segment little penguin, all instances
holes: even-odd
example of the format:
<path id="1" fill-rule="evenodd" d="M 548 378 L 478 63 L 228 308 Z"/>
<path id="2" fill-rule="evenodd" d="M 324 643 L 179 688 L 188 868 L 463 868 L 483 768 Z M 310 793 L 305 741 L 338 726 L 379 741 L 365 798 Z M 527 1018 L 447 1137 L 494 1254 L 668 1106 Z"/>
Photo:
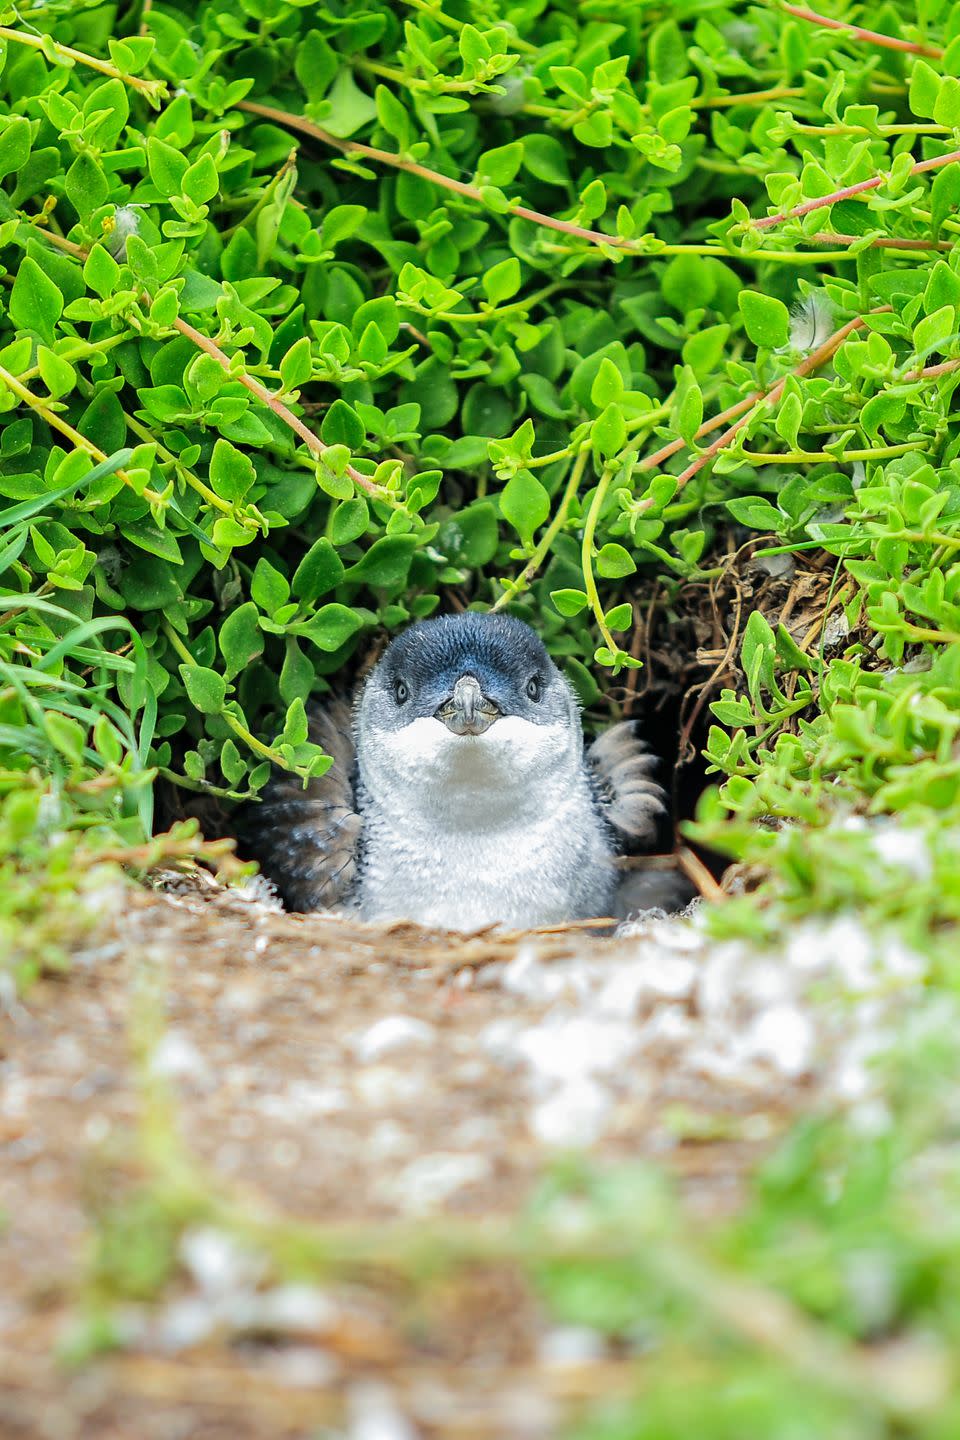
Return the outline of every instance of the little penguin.
<path id="1" fill-rule="evenodd" d="M 241 837 L 291 910 L 341 909 L 370 921 L 412 920 L 426 926 L 465 931 L 488 926 L 530 928 L 611 915 L 619 879 L 618 855 L 652 847 L 665 806 L 663 790 L 650 774 L 657 764 L 629 722 L 620 722 L 585 748 L 578 699 L 534 631 L 515 617 L 468 611 L 416 623 L 393 640 L 360 688 L 352 707 L 337 699 L 311 711 L 310 734 L 334 758 L 332 768 L 304 788 L 294 777 L 278 774 L 250 812 Z"/>

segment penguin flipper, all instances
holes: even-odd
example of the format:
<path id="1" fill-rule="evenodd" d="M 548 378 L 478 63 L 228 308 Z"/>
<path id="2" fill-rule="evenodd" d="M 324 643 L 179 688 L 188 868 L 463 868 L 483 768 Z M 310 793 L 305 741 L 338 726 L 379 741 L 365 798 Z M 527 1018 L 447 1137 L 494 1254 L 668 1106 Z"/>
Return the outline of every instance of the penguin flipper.
<path id="1" fill-rule="evenodd" d="M 652 776 L 659 762 L 638 735 L 635 721 L 624 721 L 611 726 L 588 747 L 585 757 L 596 784 L 600 811 L 613 832 L 621 854 L 648 850 L 656 843 L 661 817 L 667 813 L 666 791 Z"/>
<path id="2" fill-rule="evenodd" d="M 354 783 L 356 759 L 351 707 L 345 700 L 333 698 L 308 710 L 308 738 L 334 759 L 326 774 L 310 779 L 306 787 L 294 776 L 277 768 L 264 789 L 260 801 L 246 806 L 237 837 L 243 856 L 257 860 L 264 874 L 274 883 L 287 909 L 300 912 L 333 908 L 347 901 L 357 875 L 362 818 L 357 810 Z"/>

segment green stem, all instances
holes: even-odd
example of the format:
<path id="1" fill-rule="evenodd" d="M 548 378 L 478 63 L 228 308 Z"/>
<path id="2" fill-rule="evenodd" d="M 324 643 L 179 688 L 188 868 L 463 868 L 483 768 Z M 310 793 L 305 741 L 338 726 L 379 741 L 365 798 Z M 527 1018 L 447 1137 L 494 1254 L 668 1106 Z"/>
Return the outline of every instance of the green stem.
<path id="1" fill-rule="evenodd" d="M 941 229 L 960 234 L 960 222 L 954 216 L 946 216 L 939 223 Z M 911 206 L 911 212 L 914 217 L 932 226 L 933 218 L 931 211 Z"/>
<path id="2" fill-rule="evenodd" d="M 414 89 L 435 94 L 460 93 L 483 93 L 483 83 L 471 80 L 452 80 L 438 73 L 436 77 L 438 84 L 432 84 L 430 80 L 404 72 L 396 68 L 379 62 L 367 60 L 354 60 L 352 68 L 390 80 L 403 89 Z"/>
<path id="3" fill-rule="evenodd" d="M 646 437 L 647 432 L 669 416 L 672 408 L 669 403 L 657 407 L 627 424 L 628 431 L 636 428 L 636 432 L 625 446 L 620 455 L 625 456 L 640 446 Z"/>
<path id="4" fill-rule="evenodd" d="M 182 464 L 179 458 L 159 441 L 150 429 L 129 415 L 125 414 L 126 425 L 145 442 L 155 445 L 158 453 L 165 461 L 173 466 L 179 476 L 205 500 L 224 514 L 235 518 L 233 506 L 224 500 Z"/>
<path id="5" fill-rule="evenodd" d="M 694 99 L 689 102 L 692 109 L 730 108 L 743 104 L 751 104 L 764 105 L 771 101 L 783 98 L 802 98 L 806 91 L 801 87 L 776 87 L 765 90 L 720 96 L 709 99 Z"/>
<path id="6" fill-rule="evenodd" d="M 432 312 L 417 305 L 411 307 L 432 318 L 448 322 L 467 323 L 481 323 L 531 309 L 545 299 L 561 290 L 569 288 L 569 282 L 560 282 L 552 283 L 532 295 L 502 306 L 474 312 L 460 313 L 454 311 Z"/>
<path id="7" fill-rule="evenodd" d="M 637 447 L 647 431 L 669 416 L 671 407 L 668 403 L 625 421 L 628 432 L 637 432 L 634 437 L 625 447 L 624 454 Z M 565 459 L 579 452 L 582 442 L 575 441 L 565 447 L 545 456 L 535 457 L 527 461 L 526 468 L 530 469 L 541 468 Z"/>
<path id="8" fill-rule="evenodd" d="M 550 524 L 544 532 L 531 557 L 518 576 L 506 586 L 503 593 L 491 608 L 496 612 L 513 601 L 519 593 L 528 588 L 530 582 L 541 566 L 557 535 L 566 523 L 572 503 L 578 492 L 589 455 L 590 445 L 588 441 L 581 446 L 555 514 Z"/>
<path id="9" fill-rule="evenodd" d="M 225 242 L 229 240 L 237 230 L 249 226 L 270 202 L 280 184 L 289 172 L 295 167 L 297 150 L 293 148 L 281 167 L 268 183 L 262 194 L 246 215 L 232 226 L 222 232 L 222 238 Z"/>
<path id="10" fill-rule="evenodd" d="M 218 786 L 204 780 L 195 781 L 184 775 L 164 767 L 157 767 L 157 774 L 179 788 L 195 793 L 211 795 L 235 801 L 257 798 L 256 793 L 251 791 L 246 794 L 239 793 L 235 790 Z"/>
<path id="11" fill-rule="evenodd" d="M 671 243 L 646 241 L 646 248 L 640 248 L 640 241 L 635 252 L 643 258 L 657 259 L 666 256 L 691 255 L 752 262 L 762 261 L 800 265 L 817 265 L 823 262 L 838 263 L 852 259 L 848 250 L 822 251 L 775 250 L 758 249 L 747 254 L 718 245 L 691 243 Z M 550 244 L 544 247 L 559 255 L 578 253 L 572 247 L 559 244 Z"/>
<path id="12" fill-rule="evenodd" d="M 828 450 L 816 453 L 794 450 L 781 453 L 767 453 L 744 450 L 740 452 L 743 458 L 755 465 L 776 464 L 819 464 L 829 460 L 835 463 L 855 462 L 897 456 L 913 451 L 927 448 L 927 442 L 917 441 L 894 445 L 856 450 L 849 449 L 838 455 Z"/>
<path id="13" fill-rule="evenodd" d="M 289 771 L 290 767 L 282 755 L 261 742 L 226 708 L 219 713 L 231 730 L 256 753 Z M 163 630 L 174 649 L 184 663 L 196 667 L 198 663 L 168 620 L 164 619 L 162 623 Z"/>
<path id="14" fill-rule="evenodd" d="M 0 39 L 5 39 L 41 51 L 55 63 L 70 65 L 83 64 L 111 78 L 115 78 L 142 94 L 154 108 L 159 109 L 159 102 L 166 97 L 168 92 L 165 82 L 157 80 L 144 80 L 138 77 L 126 75 L 111 63 L 61 43 L 49 35 L 37 36 L 0 25 Z"/>
<path id="15" fill-rule="evenodd" d="M 108 351 L 132 338 L 132 332 L 123 332 L 99 342 L 93 342 L 78 340 L 76 348 L 65 351 L 58 351 L 59 358 L 71 362 Z M 36 365 L 22 372 L 18 378 L 24 383 L 40 377 L 40 367 Z"/>
<path id="16" fill-rule="evenodd" d="M 902 124 L 878 125 L 874 127 L 852 124 L 837 124 L 821 126 L 795 121 L 791 128 L 793 133 L 809 135 L 863 135 L 877 138 L 904 135 L 948 135 L 953 133 L 951 128 L 943 125 L 918 123 L 914 124 Z"/>
<path id="17" fill-rule="evenodd" d="M 900 539 L 915 543 L 922 543 L 934 545 L 950 550 L 960 550 L 960 538 L 948 536 L 939 532 L 925 533 L 905 529 L 898 532 L 883 530 L 876 533 L 876 538 Z"/>
<path id="18" fill-rule="evenodd" d="M 593 572 L 593 548 L 596 528 L 612 477 L 612 471 L 606 469 L 601 476 L 588 511 L 584 528 L 581 551 L 582 567 L 586 594 L 604 642 L 614 655 L 621 649 L 613 638 L 606 624 L 604 613 Z"/>
<path id="19" fill-rule="evenodd" d="M 928 629 L 916 626 L 912 622 L 904 621 L 903 625 L 912 639 L 931 643 L 946 644 L 960 644 L 960 633 Z"/>
<path id="20" fill-rule="evenodd" d="M 435 4 L 431 4 L 426 0 L 402 0 L 403 3 L 418 11 L 434 21 L 439 25 L 448 29 L 459 35 L 463 30 L 466 22 L 444 14 L 442 0 Z M 538 47 L 514 34 L 510 42 L 513 49 L 520 53 L 535 55 L 539 53 Z"/>
<path id="21" fill-rule="evenodd" d="M 573 455 L 579 447 L 572 444 L 559 450 L 540 457 L 534 457 L 527 461 L 526 468 L 530 469 L 543 468 L 549 465 L 566 459 Z"/>
<path id="22" fill-rule="evenodd" d="M 70 440 L 74 447 L 86 454 L 98 464 L 108 460 L 106 453 L 84 436 L 52 409 L 49 404 L 32 393 L 19 379 L 0 366 L 0 383 L 27 405 L 49 425 Z M 163 497 L 148 489 L 136 492 L 151 504 L 163 505 Z M 125 484 L 132 487 L 132 482 L 128 473 L 121 468 L 115 472 Z"/>

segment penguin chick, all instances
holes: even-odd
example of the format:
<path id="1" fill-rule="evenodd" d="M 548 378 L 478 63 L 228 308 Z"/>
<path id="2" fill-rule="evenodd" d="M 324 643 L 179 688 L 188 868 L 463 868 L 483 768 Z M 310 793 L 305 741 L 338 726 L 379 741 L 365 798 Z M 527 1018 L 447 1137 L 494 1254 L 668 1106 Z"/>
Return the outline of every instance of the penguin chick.
<path id="1" fill-rule="evenodd" d="M 619 878 L 617 855 L 653 844 L 664 795 L 649 773 L 655 763 L 628 722 L 613 727 L 586 751 L 576 697 L 532 629 L 512 617 L 468 612 L 416 624 L 392 642 L 365 682 L 354 704 L 352 728 L 347 706 L 338 700 L 311 715 L 311 737 L 335 757 L 333 768 L 303 791 L 291 777 L 277 777 L 253 813 L 243 838 L 291 908 L 306 910 L 344 906 L 370 921 L 413 920 L 425 925 L 467 930 L 493 924 L 522 928 L 611 914 Z"/>

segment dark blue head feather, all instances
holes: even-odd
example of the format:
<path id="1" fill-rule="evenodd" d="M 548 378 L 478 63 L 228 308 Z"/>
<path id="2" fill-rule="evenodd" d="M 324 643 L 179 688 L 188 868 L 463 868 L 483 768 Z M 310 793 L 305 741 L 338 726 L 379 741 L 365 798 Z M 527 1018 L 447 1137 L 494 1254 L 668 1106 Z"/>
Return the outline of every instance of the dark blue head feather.
<path id="1" fill-rule="evenodd" d="M 419 716 L 431 715 L 450 696 L 458 679 L 466 673 L 475 676 L 484 694 L 504 712 L 543 722 L 555 717 L 555 706 L 543 703 L 555 686 L 565 691 L 564 683 L 538 635 L 522 621 L 507 615 L 467 612 L 419 622 L 396 638 L 388 648 L 375 671 L 377 683 L 392 692 L 401 684 L 406 693 L 401 724 Z M 542 700 L 532 700 L 527 688 L 533 680 L 539 683 Z"/>

